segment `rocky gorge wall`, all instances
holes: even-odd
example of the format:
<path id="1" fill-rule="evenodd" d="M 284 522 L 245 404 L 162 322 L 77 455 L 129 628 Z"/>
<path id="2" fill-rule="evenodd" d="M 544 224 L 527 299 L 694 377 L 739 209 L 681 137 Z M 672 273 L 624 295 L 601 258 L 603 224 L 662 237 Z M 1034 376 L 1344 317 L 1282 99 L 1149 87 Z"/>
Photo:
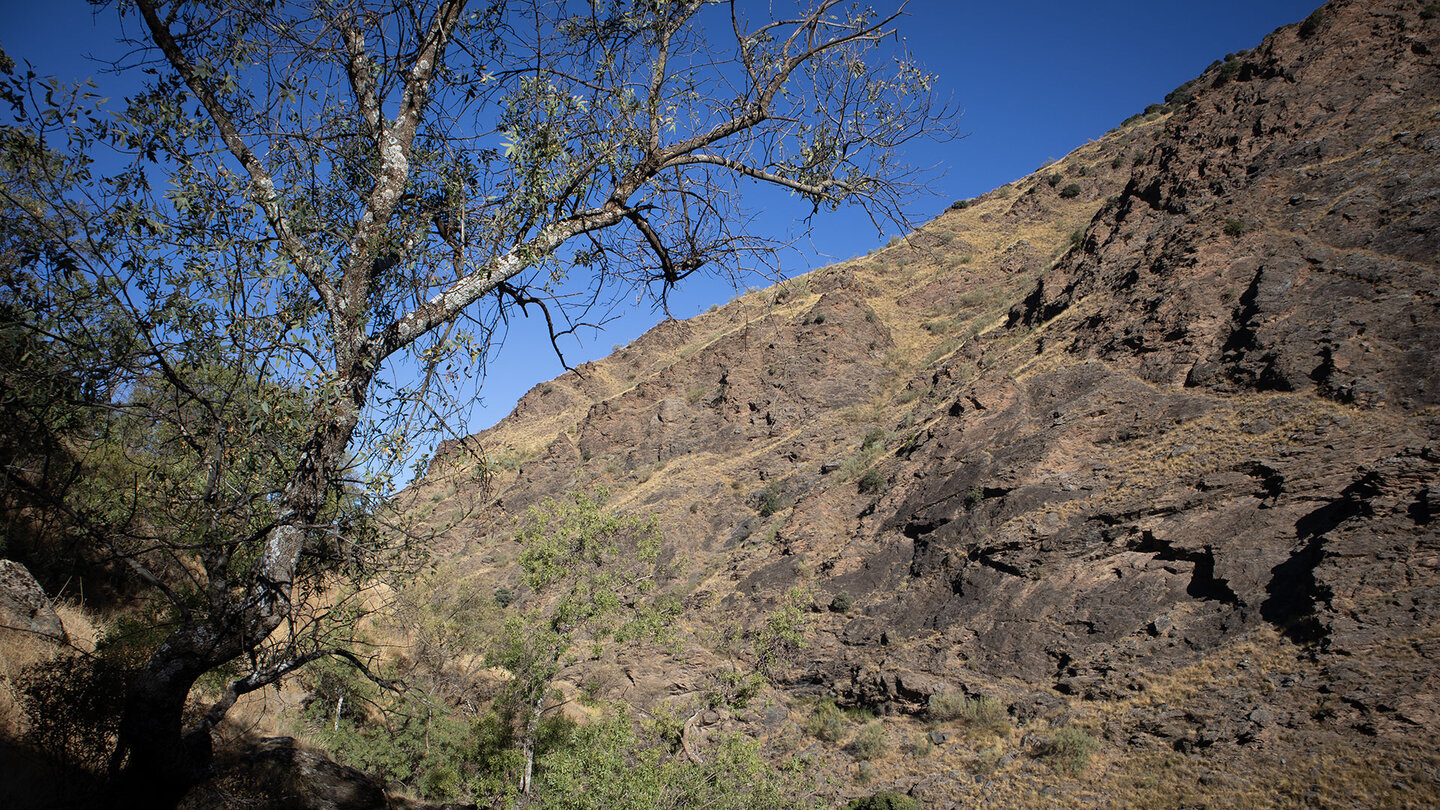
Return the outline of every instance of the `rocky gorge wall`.
<path id="1" fill-rule="evenodd" d="M 667 587 L 685 602 L 685 641 L 676 653 L 637 647 L 574 665 L 566 684 L 639 704 L 685 699 L 722 668 L 754 668 L 755 652 L 739 642 L 799 592 L 810 612 L 806 644 L 771 674 L 783 712 L 716 719 L 727 728 L 810 748 L 840 782 L 857 766 L 842 749 L 798 741 L 798 701 L 827 697 L 893 718 L 894 735 L 925 721 L 936 694 L 997 699 L 1018 730 L 996 744 L 1019 755 L 1035 744 L 1025 729 L 1078 724 L 1103 743 L 1102 765 L 1088 780 L 1039 797 L 1044 777 L 1010 761 L 983 780 L 971 774 L 980 744 L 953 745 L 926 761 L 890 761 L 883 784 L 940 806 L 978 800 L 1044 807 L 1105 797 L 1185 796 L 1201 804 L 1404 804 L 1440 795 L 1433 730 L 1440 713 L 1440 440 L 1440 9 L 1413 0 L 1337 1 L 1201 75 L 1188 102 L 1120 129 L 1028 177 L 950 210 L 902 243 L 740 299 L 689 322 L 667 322 L 610 357 L 530 391 L 509 418 L 470 441 L 497 461 L 479 512 L 462 520 L 438 508 L 449 551 L 490 587 L 516 584 L 509 517 L 544 498 L 601 482 L 616 491 L 615 509 L 658 515 L 682 575 Z M 444 448 L 416 496 L 455 488 L 474 464 L 456 443 Z M 1179 782 L 1143 792 L 1156 770 Z"/>

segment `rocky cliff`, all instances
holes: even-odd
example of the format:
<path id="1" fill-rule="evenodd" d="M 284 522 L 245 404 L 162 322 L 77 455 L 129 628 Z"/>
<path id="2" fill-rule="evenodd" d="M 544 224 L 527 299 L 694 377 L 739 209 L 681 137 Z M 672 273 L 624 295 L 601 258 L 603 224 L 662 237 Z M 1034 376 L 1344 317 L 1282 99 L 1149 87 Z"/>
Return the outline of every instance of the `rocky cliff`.
<path id="1" fill-rule="evenodd" d="M 510 516 L 546 497 L 599 483 L 614 490 L 614 509 L 659 517 L 681 574 L 667 586 L 687 605 L 680 649 L 622 648 L 570 667 L 565 686 L 640 704 L 691 699 L 720 671 L 757 665 L 745 638 L 790 600 L 810 609 L 805 644 L 771 672 L 771 709 L 715 713 L 711 722 L 810 753 L 836 797 L 894 788 L 939 808 L 983 799 L 999 805 L 1285 806 L 1425 806 L 1440 803 L 1440 531 L 1440 113 L 1440 7 L 1415 0 L 1338 1 L 1208 70 L 1167 105 L 1021 180 L 959 205 L 893 246 L 734 301 L 690 321 L 665 323 L 608 358 L 534 388 L 498 426 L 445 449 L 411 496 L 424 519 L 447 527 L 445 551 L 488 587 L 516 586 Z M 806 700 L 824 697 L 877 712 L 893 745 L 864 778 L 851 750 L 803 734 Z M 1097 743 L 1094 764 L 1081 776 L 1045 764 L 1063 727 Z M 982 733 L 936 709 L 957 696 L 1005 706 L 1005 721 Z M 479 510 L 461 518 L 452 492 L 472 479 L 479 447 L 493 472 Z"/>

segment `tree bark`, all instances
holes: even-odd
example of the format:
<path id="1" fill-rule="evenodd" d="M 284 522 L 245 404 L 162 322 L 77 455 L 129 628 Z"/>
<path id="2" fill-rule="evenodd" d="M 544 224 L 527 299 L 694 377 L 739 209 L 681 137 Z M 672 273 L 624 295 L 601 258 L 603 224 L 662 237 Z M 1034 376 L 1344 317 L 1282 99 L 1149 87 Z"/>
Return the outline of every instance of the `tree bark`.
<path id="1" fill-rule="evenodd" d="M 112 760 L 111 773 L 119 772 L 111 796 L 112 806 L 126 810 L 175 806 L 190 787 L 202 780 L 210 769 L 212 751 L 208 728 L 183 732 L 183 713 L 190 690 L 201 675 L 215 666 L 215 657 L 224 655 L 222 662 L 239 653 L 238 645 L 216 644 L 215 634 L 202 626 L 178 630 L 163 643 L 128 688 L 119 733 L 119 744 Z"/>

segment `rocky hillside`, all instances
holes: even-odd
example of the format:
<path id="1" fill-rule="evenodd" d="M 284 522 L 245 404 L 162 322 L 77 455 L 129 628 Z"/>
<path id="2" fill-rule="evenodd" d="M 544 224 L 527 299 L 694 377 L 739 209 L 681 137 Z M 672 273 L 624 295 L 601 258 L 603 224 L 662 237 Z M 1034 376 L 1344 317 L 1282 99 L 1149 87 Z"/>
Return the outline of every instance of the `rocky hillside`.
<path id="1" fill-rule="evenodd" d="M 771 670 L 767 708 L 709 712 L 700 721 L 811 754 L 827 791 L 838 798 L 894 789 L 933 805 L 1092 806 L 1096 800 L 1139 806 L 1435 806 L 1440 796 L 1440 537 L 1434 517 L 1440 510 L 1440 6 L 1418 0 L 1340 0 L 1208 70 L 1164 106 L 1018 181 L 962 204 L 888 248 L 737 299 L 693 320 L 666 322 L 612 356 L 532 389 L 501 424 L 443 450 L 426 479 L 409 492 L 412 515 L 446 528 L 444 552 L 485 587 L 519 589 L 512 517 L 546 497 L 604 483 L 620 512 L 658 515 L 680 574 L 665 587 L 684 600 L 683 639 L 675 648 L 622 647 L 568 668 L 561 687 L 638 705 L 694 702 L 721 671 L 755 669 L 754 634 L 778 610 L 797 601 L 808 611 L 804 645 Z M 855 746 L 805 733 L 816 698 L 877 713 L 889 746 L 862 766 Z M 493 472 L 477 511 L 459 512 L 474 488 L 477 449 Z M 1067 750 L 1093 747 L 1088 769 L 1055 767 Z M 976 706 L 1005 709 L 976 721 Z"/>

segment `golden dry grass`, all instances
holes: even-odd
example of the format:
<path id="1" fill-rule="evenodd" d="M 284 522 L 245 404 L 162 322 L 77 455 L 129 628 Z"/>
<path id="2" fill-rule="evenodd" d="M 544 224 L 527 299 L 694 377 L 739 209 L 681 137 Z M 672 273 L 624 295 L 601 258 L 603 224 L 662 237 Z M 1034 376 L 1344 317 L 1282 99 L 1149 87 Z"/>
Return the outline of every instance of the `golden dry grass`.
<path id="1" fill-rule="evenodd" d="M 86 653 L 93 652 L 104 630 L 99 620 L 79 605 L 64 601 L 53 604 L 69 641 L 68 647 L 53 640 L 32 633 L 10 630 L 0 630 L 0 736 L 17 738 L 24 732 L 24 717 L 15 687 L 16 680 L 27 667 L 68 651 Z"/>

